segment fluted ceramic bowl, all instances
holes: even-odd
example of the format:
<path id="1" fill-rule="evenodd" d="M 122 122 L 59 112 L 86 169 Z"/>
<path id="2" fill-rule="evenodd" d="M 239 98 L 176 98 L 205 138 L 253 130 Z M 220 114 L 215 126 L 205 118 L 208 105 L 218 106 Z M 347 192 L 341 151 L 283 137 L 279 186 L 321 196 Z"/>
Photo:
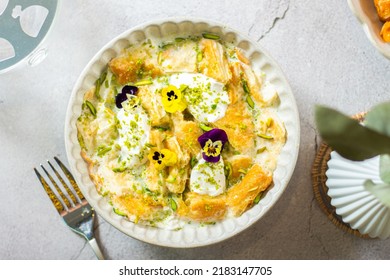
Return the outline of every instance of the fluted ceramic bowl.
<path id="1" fill-rule="evenodd" d="M 329 190 L 328 194 L 331 199 L 331 203 L 336 209 L 336 213 L 343 218 L 341 219 L 346 223 L 350 224 L 351 228 L 357 230 L 362 234 L 366 234 L 373 238 L 379 238 L 384 239 L 390 237 L 390 208 L 381 203 L 375 196 L 366 190 L 363 185 L 366 179 L 370 179 L 377 183 L 381 182 L 379 171 L 379 157 L 377 157 L 363 161 L 351 161 L 340 156 L 338 153 L 333 151 L 328 162 L 328 169 L 326 173 L 327 179 L 326 184 Z"/>
<path id="2" fill-rule="evenodd" d="M 373 0 L 347 0 L 350 8 L 361 24 L 364 31 L 373 46 L 383 55 L 390 60 L 390 43 L 384 42 L 380 35 L 380 32 L 383 24 L 380 20 L 377 13 Z"/>
<path id="3" fill-rule="evenodd" d="M 65 125 L 65 138 L 67 155 L 71 169 L 86 198 L 95 209 L 99 215 L 112 225 L 131 237 L 153 244 L 170 247 L 196 247 L 216 243 L 231 237 L 242 231 L 261 219 L 272 207 L 282 194 L 288 183 L 295 167 L 299 148 L 300 128 L 298 112 L 293 94 L 287 81 L 277 63 L 260 47 L 253 41 L 236 31 L 221 24 L 199 19 L 178 19 L 173 19 L 151 22 L 133 28 L 116 37 L 105 45 L 91 60 L 82 72 L 75 85 L 69 102 Z M 203 31 L 218 34 L 222 40 L 233 43 L 242 49 L 252 62 L 254 69 L 260 69 L 266 74 L 269 81 L 276 87 L 281 101 L 278 110 L 278 114 L 284 123 L 287 131 L 287 141 L 281 152 L 274 175 L 274 184 L 258 204 L 237 218 L 229 218 L 212 226 L 184 228 L 178 231 L 174 231 L 135 224 L 114 213 L 111 206 L 105 198 L 99 195 L 88 175 L 87 165 L 80 155 L 81 149 L 77 139 L 76 121 L 81 111 L 84 93 L 94 85 L 95 81 L 106 67 L 108 62 L 130 44 L 141 42 L 147 38 L 163 39 L 178 36 L 200 35 Z"/>

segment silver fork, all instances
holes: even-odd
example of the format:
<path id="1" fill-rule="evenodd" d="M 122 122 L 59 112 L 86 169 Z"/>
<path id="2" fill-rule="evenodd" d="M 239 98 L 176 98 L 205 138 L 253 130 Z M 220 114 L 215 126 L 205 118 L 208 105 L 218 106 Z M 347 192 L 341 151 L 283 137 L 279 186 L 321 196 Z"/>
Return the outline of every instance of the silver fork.
<path id="1" fill-rule="evenodd" d="M 89 204 L 81 192 L 73 176 L 61 161 L 57 157 L 53 157 L 67 178 L 73 188 L 73 192 L 68 185 L 51 163 L 47 161 L 49 165 L 62 185 L 61 189 L 54 179 L 44 167 L 41 163 L 40 165 L 52 184 L 52 188 L 38 171 L 35 167 L 34 170 L 45 191 L 67 226 L 75 232 L 81 235 L 88 240 L 89 243 L 98 259 L 103 260 L 104 257 L 94 236 L 93 229 L 95 215 L 94 210 Z M 67 195 L 64 194 L 63 190 L 66 190 Z"/>

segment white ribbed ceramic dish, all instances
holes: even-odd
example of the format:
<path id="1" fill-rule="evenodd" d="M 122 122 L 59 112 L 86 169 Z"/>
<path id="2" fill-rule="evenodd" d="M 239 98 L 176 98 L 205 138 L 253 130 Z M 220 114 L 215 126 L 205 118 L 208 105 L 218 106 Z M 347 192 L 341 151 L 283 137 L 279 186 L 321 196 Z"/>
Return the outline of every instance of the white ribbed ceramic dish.
<path id="1" fill-rule="evenodd" d="M 299 150 L 300 128 L 298 112 L 295 101 L 289 85 L 276 62 L 263 50 L 252 41 L 239 33 L 218 23 L 196 19 L 168 19 L 170 20 L 157 21 L 138 26 L 127 31 L 115 38 L 102 48 L 92 59 L 83 71 L 75 85 L 69 102 L 65 125 L 65 139 L 67 155 L 71 169 L 85 196 L 100 216 L 117 228 L 130 236 L 149 243 L 170 247 L 197 247 L 212 244 L 229 238 L 247 228 L 261 218 L 264 214 L 268 212 L 284 191 L 294 170 Z M 204 31 L 219 34 L 224 41 L 233 42 L 238 46 L 243 49 L 252 62 L 254 69 L 260 69 L 266 74 L 268 79 L 276 88 L 280 96 L 281 103 L 278 112 L 286 127 L 288 138 L 279 158 L 277 167 L 274 174 L 274 185 L 257 205 L 238 218 L 227 219 L 212 226 L 185 228 L 179 231 L 172 231 L 139 225 L 133 223 L 114 213 L 111 206 L 106 199 L 100 196 L 89 178 L 86 164 L 80 156 L 80 148 L 77 139 L 76 121 L 81 111 L 84 93 L 94 85 L 95 81 L 111 59 L 119 54 L 121 50 L 130 44 L 142 41 L 146 38 L 171 39 L 178 36 L 199 35 Z"/>
<path id="2" fill-rule="evenodd" d="M 349 7 L 358 19 L 362 25 L 363 29 L 370 41 L 379 52 L 383 54 L 386 58 L 390 59 L 390 43 L 384 42 L 380 35 L 380 31 L 383 24 L 380 20 L 377 13 L 373 0 L 348 0 Z"/>
<path id="3" fill-rule="evenodd" d="M 366 234 L 374 238 L 378 237 L 384 239 L 390 237 L 390 209 L 384 205 L 373 195 L 364 188 L 363 184 L 366 179 L 370 179 L 377 183 L 381 181 L 379 174 L 379 157 L 359 162 L 351 161 L 342 157 L 337 153 L 333 151 L 328 162 L 328 169 L 326 173 L 327 179 L 326 184 L 329 189 L 328 194 L 331 199 L 331 203 L 336 209 L 336 213 L 343 218 L 341 219 L 346 223 L 350 224 L 351 228 L 358 230 L 361 234 Z"/>

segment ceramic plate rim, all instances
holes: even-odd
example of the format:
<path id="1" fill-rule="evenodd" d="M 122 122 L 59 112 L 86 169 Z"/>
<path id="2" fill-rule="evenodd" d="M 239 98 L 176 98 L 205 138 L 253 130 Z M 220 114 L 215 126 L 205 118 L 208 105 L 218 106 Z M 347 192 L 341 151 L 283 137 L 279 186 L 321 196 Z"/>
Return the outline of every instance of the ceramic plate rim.
<path id="1" fill-rule="evenodd" d="M 150 21 L 134 27 L 120 34 L 111 40 L 97 52 L 84 68 L 74 86 L 68 104 L 65 121 L 65 145 L 68 162 L 75 179 L 86 198 L 102 218 L 122 232 L 136 239 L 155 245 L 177 248 L 191 248 L 214 244 L 230 238 L 251 226 L 267 213 L 279 198 L 289 183 L 297 162 L 300 142 L 300 124 L 298 110 L 292 91 L 280 67 L 272 57 L 253 40 L 233 29 L 221 23 L 200 18 L 179 17 Z M 229 219 L 210 227 L 203 227 L 192 230 L 186 228 L 179 231 L 172 231 L 136 225 L 113 213 L 111 206 L 98 194 L 86 171 L 86 165 L 80 155 L 80 148 L 78 143 L 75 122 L 81 107 L 82 94 L 88 88 L 82 88 L 83 85 L 90 83 L 100 74 L 98 68 L 106 66 L 107 60 L 103 64 L 101 60 L 106 57 L 116 44 L 122 40 L 128 40 L 131 35 L 140 32 L 144 34 L 151 27 L 162 27 L 166 24 L 172 24 L 179 28 L 189 23 L 195 27 L 205 26 L 205 31 L 221 31 L 223 36 L 233 35 L 237 39 L 237 43 L 248 44 L 249 48 L 264 61 L 270 72 L 278 83 L 277 84 L 282 101 L 279 110 L 289 117 L 284 120 L 288 135 L 287 141 L 278 160 L 278 166 L 274 173 L 275 185 L 259 203 L 238 218 Z"/>

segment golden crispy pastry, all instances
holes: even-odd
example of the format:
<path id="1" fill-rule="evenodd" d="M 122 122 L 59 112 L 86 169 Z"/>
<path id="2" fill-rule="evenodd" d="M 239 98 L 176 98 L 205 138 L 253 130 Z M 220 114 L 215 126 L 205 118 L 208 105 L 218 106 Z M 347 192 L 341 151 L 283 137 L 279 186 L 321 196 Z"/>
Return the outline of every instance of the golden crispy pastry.
<path id="1" fill-rule="evenodd" d="M 261 167 L 256 163 L 248 172 L 242 180 L 241 182 L 230 188 L 227 192 L 227 203 L 233 210 L 235 216 L 240 216 L 246 209 L 252 205 L 256 197 L 262 192 L 267 189 L 272 182 L 272 177 L 264 173 Z"/>
<path id="2" fill-rule="evenodd" d="M 244 154 L 254 148 L 254 136 L 255 138 L 253 119 L 247 107 L 248 105 L 242 100 L 240 100 L 235 103 L 229 106 L 224 117 L 214 123 L 215 126 L 221 128 L 225 130 L 227 134 L 229 139 L 229 143 L 238 151 Z"/>
<path id="3" fill-rule="evenodd" d="M 374 0 L 374 3 L 378 13 L 379 18 L 383 21 L 387 21 L 390 20 L 390 0 Z"/>
<path id="4" fill-rule="evenodd" d="M 384 41 L 386 42 L 390 42 L 390 21 L 388 21 L 382 26 L 380 34 Z"/>
<path id="5" fill-rule="evenodd" d="M 185 203 L 187 207 L 185 211 L 187 216 L 192 219 L 197 221 L 204 222 L 211 222 L 220 220 L 224 218 L 226 214 L 227 208 L 224 195 L 213 197 L 207 195 L 203 195 L 191 192 L 186 195 Z"/>
<path id="6" fill-rule="evenodd" d="M 200 72 L 220 82 L 225 84 L 229 81 L 231 77 L 231 73 L 229 67 L 228 61 L 224 52 L 224 50 L 221 44 L 214 40 L 206 39 L 202 39 L 199 44 L 199 47 L 203 55 L 202 59 L 199 63 L 199 68 Z"/>

